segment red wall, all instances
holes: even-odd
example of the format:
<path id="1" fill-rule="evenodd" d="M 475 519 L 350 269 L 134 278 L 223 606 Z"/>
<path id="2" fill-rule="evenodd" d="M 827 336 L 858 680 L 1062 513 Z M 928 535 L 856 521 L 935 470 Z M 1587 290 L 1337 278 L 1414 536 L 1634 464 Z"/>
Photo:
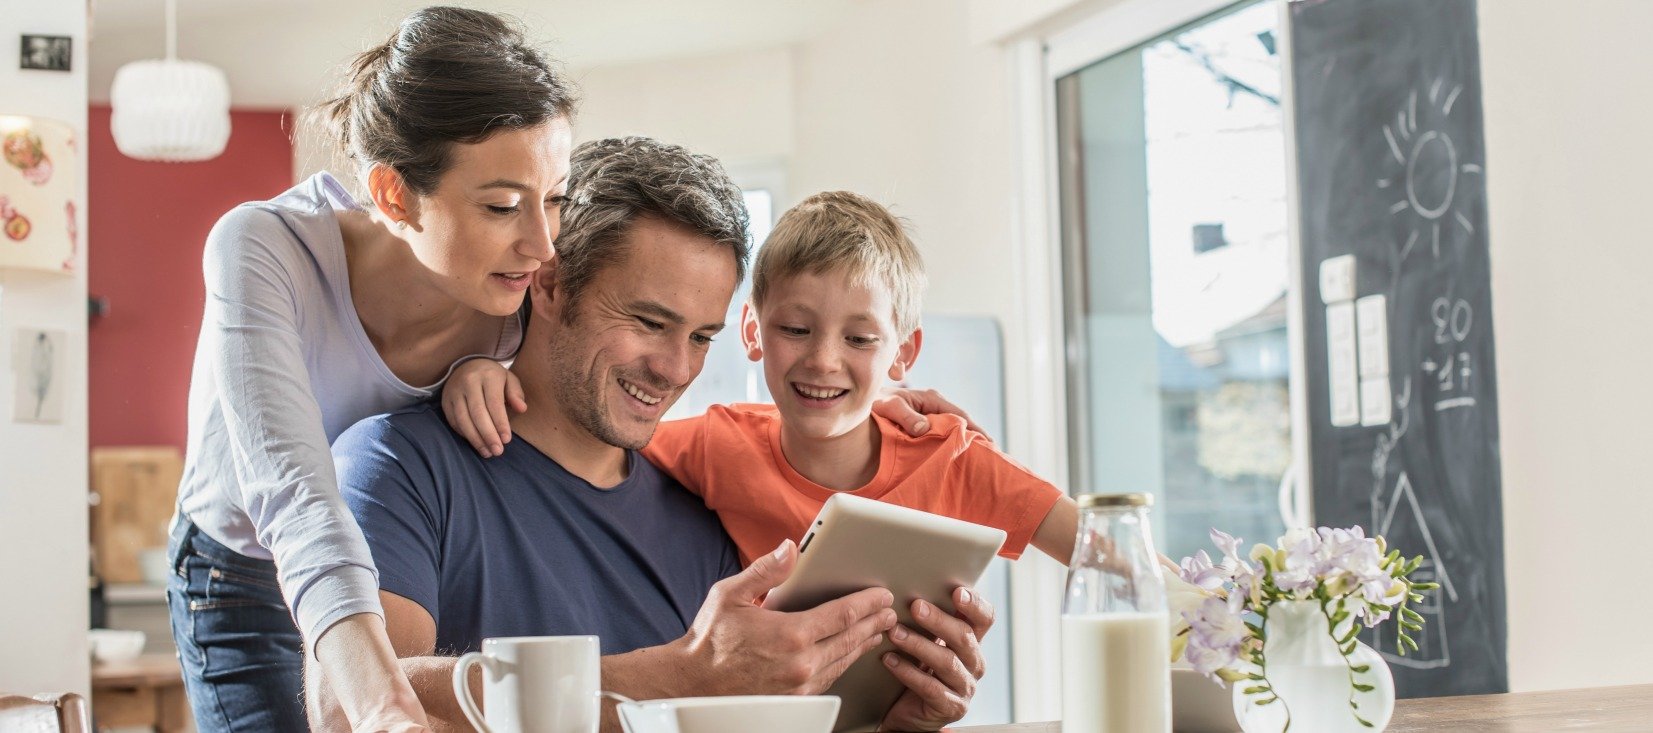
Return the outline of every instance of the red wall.
<path id="1" fill-rule="evenodd" d="M 196 163 L 158 163 L 133 160 L 118 153 L 109 130 L 110 108 L 92 105 L 89 116 L 89 287 L 91 295 L 108 299 L 108 310 L 89 327 L 90 446 L 135 445 L 185 445 L 188 385 L 204 301 L 201 260 L 204 238 L 221 214 L 243 201 L 269 198 L 292 185 L 292 149 L 283 112 L 232 111 L 232 132 L 225 152 L 213 160 Z"/>

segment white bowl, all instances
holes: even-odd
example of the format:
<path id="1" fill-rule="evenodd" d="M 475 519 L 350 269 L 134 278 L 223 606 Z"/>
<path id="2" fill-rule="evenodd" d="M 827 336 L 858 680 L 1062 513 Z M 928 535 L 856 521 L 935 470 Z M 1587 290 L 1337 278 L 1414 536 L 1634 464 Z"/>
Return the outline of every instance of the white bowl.
<path id="1" fill-rule="evenodd" d="M 725 696 L 715 697 L 678 698 L 622 703 L 618 706 L 623 729 L 629 733 L 830 733 L 837 716 L 840 700 L 834 696 Z"/>
<path id="2" fill-rule="evenodd" d="M 146 637 L 143 631 L 127 630 L 91 629 L 88 638 L 91 655 L 96 661 L 106 663 L 127 661 L 136 658 L 143 650 Z"/>

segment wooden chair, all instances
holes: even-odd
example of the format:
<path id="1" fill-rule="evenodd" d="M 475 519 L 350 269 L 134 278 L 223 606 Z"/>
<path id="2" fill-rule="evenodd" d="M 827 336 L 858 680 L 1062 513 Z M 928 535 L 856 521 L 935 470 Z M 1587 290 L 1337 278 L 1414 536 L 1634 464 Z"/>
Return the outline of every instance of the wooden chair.
<path id="1" fill-rule="evenodd" d="M 56 697 L 45 695 L 30 697 L 0 695 L 0 731 L 11 733 L 91 733 L 86 700 L 78 694 L 67 693 Z"/>

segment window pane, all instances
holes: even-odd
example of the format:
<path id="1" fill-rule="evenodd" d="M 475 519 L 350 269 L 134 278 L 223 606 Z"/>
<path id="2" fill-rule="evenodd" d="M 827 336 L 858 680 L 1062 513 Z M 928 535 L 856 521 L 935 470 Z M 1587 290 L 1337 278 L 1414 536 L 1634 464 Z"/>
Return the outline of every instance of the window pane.
<path id="1" fill-rule="evenodd" d="M 1073 425 L 1074 486 L 1081 491 L 1147 491 L 1155 494 L 1160 549 L 1177 558 L 1209 545 L 1207 530 L 1214 526 L 1254 541 L 1272 540 L 1282 529 L 1276 494 L 1291 459 L 1286 313 L 1288 279 L 1283 134 L 1279 104 L 1280 68 L 1274 45 L 1277 10 L 1267 3 L 1248 3 L 1094 64 L 1058 82 L 1069 322 L 1075 402 Z"/>

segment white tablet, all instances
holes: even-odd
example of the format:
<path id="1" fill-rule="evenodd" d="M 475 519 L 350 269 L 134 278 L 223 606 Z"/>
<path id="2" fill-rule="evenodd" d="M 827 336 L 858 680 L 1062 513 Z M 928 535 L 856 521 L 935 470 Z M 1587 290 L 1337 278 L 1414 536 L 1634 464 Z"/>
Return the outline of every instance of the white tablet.
<path id="1" fill-rule="evenodd" d="M 850 495 L 835 495 L 829 499 L 800 543 L 800 558 L 790 577 L 767 596 L 764 607 L 785 611 L 802 611 L 866 588 L 881 587 L 891 590 L 900 623 L 923 632 L 910 616 L 911 601 L 921 598 L 948 612 L 953 611 L 952 592 L 960 586 L 974 587 L 1007 537 L 1002 530 Z M 895 649 L 887 639 L 881 646 L 857 660 L 825 694 L 839 696 L 842 702 L 834 732 L 873 731 L 906 688 L 881 663 L 882 653 Z"/>

